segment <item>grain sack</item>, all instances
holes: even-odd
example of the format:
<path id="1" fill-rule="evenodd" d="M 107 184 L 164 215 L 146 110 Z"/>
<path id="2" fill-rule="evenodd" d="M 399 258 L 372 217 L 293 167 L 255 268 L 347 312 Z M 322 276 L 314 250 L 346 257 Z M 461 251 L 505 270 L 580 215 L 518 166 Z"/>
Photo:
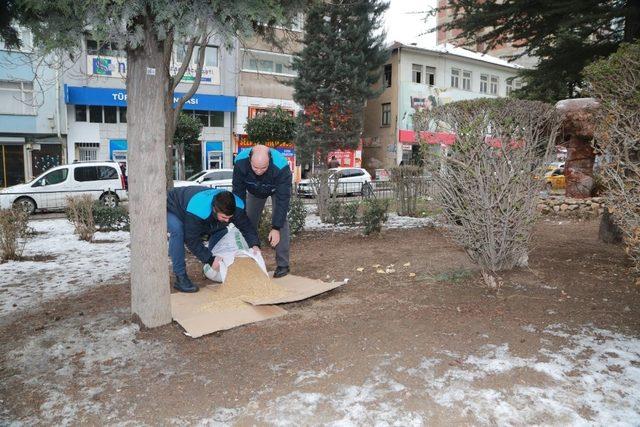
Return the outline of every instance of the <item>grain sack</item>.
<path id="1" fill-rule="evenodd" d="M 239 230 L 234 225 L 229 225 L 227 234 L 212 248 L 212 255 L 218 258 L 220 262 L 220 269 L 217 271 L 208 264 L 203 265 L 203 274 L 210 280 L 221 283 L 225 281 L 229 268 L 235 261 L 239 257 L 250 258 L 254 260 L 259 268 L 266 277 L 268 275 L 265 263 L 261 253 L 255 254 L 249 246 Z"/>

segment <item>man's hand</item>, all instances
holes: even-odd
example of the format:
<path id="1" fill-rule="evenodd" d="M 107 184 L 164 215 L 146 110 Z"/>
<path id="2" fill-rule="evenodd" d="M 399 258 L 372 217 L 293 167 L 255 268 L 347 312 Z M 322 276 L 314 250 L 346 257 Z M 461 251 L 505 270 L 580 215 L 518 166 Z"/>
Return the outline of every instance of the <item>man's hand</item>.
<path id="1" fill-rule="evenodd" d="M 279 230 L 272 229 L 268 235 L 268 239 L 272 247 L 276 247 L 280 240 L 280 234 Z"/>
<path id="2" fill-rule="evenodd" d="M 254 255 L 259 255 L 261 252 L 260 248 L 258 246 L 254 246 L 250 249 L 252 249 Z"/>
<path id="3" fill-rule="evenodd" d="M 218 257 L 214 257 L 214 261 L 212 262 L 211 266 L 214 270 L 219 271 L 220 269 L 220 263 L 218 259 Z"/>

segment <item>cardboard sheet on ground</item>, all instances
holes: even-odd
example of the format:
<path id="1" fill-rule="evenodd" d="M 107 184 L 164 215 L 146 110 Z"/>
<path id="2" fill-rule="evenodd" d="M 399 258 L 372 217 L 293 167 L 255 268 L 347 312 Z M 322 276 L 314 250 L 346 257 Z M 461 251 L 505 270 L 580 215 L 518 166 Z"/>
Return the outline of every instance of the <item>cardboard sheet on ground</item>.
<path id="1" fill-rule="evenodd" d="M 230 329 L 242 325 L 261 321 L 285 315 L 287 311 L 274 305 L 255 306 L 245 303 L 238 307 L 219 310 L 210 307 L 210 301 L 214 294 L 215 287 L 208 286 L 195 293 L 171 293 L 172 318 L 182 326 L 190 337 L 195 338 L 218 331 Z"/>
<path id="2" fill-rule="evenodd" d="M 241 296 L 240 299 L 247 302 L 241 303 L 234 307 L 218 308 L 210 303 L 216 294 L 217 286 L 206 286 L 196 293 L 171 293 L 172 318 L 182 326 L 190 337 L 195 338 L 218 331 L 224 330 L 281 316 L 286 314 L 286 310 L 273 304 L 293 302 L 309 298 L 336 288 L 344 284 L 346 282 L 334 282 L 328 283 L 317 280 L 291 275 L 273 280 L 274 285 L 281 286 L 286 292 L 280 295 L 260 298 Z"/>
<path id="3" fill-rule="evenodd" d="M 320 280 L 306 278 L 289 274 L 287 276 L 273 280 L 274 284 L 281 287 L 287 291 L 285 294 L 271 297 L 249 297 L 241 296 L 242 300 L 256 306 L 286 303 L 303 300 L 320 294 L 336 288 L 344 284 L 344 281 L 327 283 Z M 272 271 L 269 276 L 272 276 Z"/>

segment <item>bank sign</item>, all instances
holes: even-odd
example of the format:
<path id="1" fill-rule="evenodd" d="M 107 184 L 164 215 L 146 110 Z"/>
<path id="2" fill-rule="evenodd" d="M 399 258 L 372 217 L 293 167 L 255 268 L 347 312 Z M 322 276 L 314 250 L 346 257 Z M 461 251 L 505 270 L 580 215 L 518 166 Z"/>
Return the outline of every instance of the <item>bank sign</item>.
<path id="1" fill-rule="evenodd" d="M 127 63 L 125 58 L 117 57 L 103 56 L 87 55 L 87 71 L 89 75 L 113 78 L 125 79 L 127 71 Z M 218 67 L 213 67 L 203 66 L 201 84 L 220 85 L 220 73 Z M 195 81 L 196 70 L 194 66 L 189 66 L 185 72 L 181 82 L 188 83 Z M 170 67 L 170 74 L 175 75 L 181 65 L 180 63 L 172 63 Z"/>
<path id="2" fill-rule="evenodd" d="M 127 95 L 126 90 L 122 89 L 106 88 L 84 87 L 79 87 L 64 85 L 64 92 L 65 103 L 73 105 L 106 106 L 118 106 L 123 107 L 127 105 Z M 209 95 L 196 93 L 193 97 L 186 102 L 184 108 L 186 110 L 200 110 L 211 111 L 236 112 L 236 98 L 231 96 L 215 95 Z M 179 98 L 185 94 L 177 92 L 174 97 L 174 104 L 178 102 Z"/>

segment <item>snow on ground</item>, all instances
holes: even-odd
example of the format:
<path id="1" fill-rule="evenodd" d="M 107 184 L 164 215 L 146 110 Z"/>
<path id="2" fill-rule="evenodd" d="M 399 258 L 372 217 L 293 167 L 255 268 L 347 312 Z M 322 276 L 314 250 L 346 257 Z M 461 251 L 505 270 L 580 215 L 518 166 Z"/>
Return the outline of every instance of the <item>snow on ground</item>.
<path id="1" fill-rule="evenodd" d="M 129 272 L 129 232 L 96 233 L 94 243 L 81 241 L 73 233 L 73 226 L 65 219 L 31 221 L 30 225 L 38 234 L 27 241 L 23 256 L 53 256 L 54 259 L 47 261 L 12 261 L 0 264 L 0 321 L 9 314 L 42 305 L 48 301 L 62 296 L 80 293 L 90 287 L 102 284 Z"/>
<path id="2" fill-rule="evenodd" d="M 98 419 L 102 423 L 111 424 L 118 421 L 116 408 L 128 408 L 130 419 L 134 416 L 137 403 L 118 394 L 122 388 L 131 387 L 132 378 L 140 377 L 142 368 L 160 374 L 154 381 L 169 381 L 189 360 L 182 361 L 169 358 L 174 349 L 173 344 L 165 342 L 147 342 L 136 337 L 140 327 L 128 321 L 130 315 L 128 310 L 115 310 L 95 316 L 82 318 L 83 322 L 73 318 L 54 323 L 36 335 L 22 338 L 15 350 L 7 354 L 7 368 L 16 371 L 14 380 L 34 387 L 43 400 L 40 410 L 27 419 L 9 420 L 19 425 L 43 424 L 48 425 L 71 425 L 94 424 Z M 0 425 L 4 421 L 0 415 Z M 94 417 L 90 421 L 85 417 Z"/>
<path id="3" fill-rule="evenodd" d="M 541 333 L 529 329 L 530 334 L 542 337 L 542 346 L 535 356 L 523 357 L 512 354 L 507 344 L 482 346 L 471 355 L 463 356 L 444 350 L 435 358 L 424 358 L 415 366 L 404 365 L 402 354 L 388 356 L 375 366 L 362 382 L 345 383 L 340 369 L 301 372 L 298 378 L 314 378 L 313 382 L 294 381 L 295 390 L 283 395 L 275 395 L 263 391 L 246 407 L 216 409 L 211 417 L 200 421 L 206 425 L 229 425 L 238 421 L 251 420 L 281 426 L 321 423 L 336 426 L 365 425 L 388 426 L 407 426 L 437 423 L 484 425 L 607 425 L 630 426 L 640 424 L 640 363 L 640 338 L 591 327 L 571 331 L 559 325 L 552 325 Z"/>
<path id="4" fill-rule="evenodd" d="M 427 217 L 416 218 L 412 217 L 400 216 L 394 213 L 390 213 L 388 221 L 383 225 L 383 229 L 415 228 L 424 227 L 431 227 L 436 225 L 436 222 L 433 218 Z M 304 230 L 344 231 L 354 230 L 362 227 L 357 227 L 324 223 L 321 222 L 319 216 L 314 214 L 307 214 Z"/>

